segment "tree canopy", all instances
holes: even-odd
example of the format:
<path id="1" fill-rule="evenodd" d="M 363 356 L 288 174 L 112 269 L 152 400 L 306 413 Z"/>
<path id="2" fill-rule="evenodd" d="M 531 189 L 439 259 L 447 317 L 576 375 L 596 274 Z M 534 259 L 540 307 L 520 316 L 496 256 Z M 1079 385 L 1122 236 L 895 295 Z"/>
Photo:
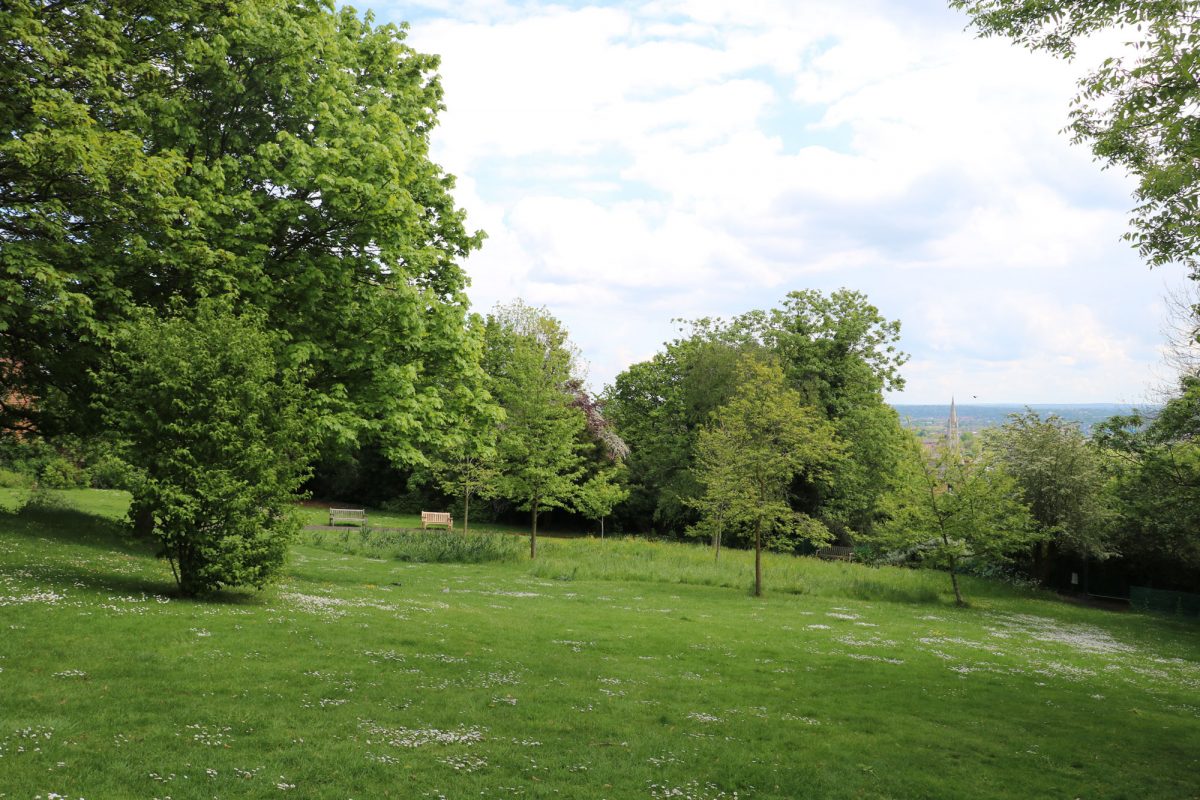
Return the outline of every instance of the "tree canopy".
<path id="1" fill-rule="evenodd" d="M 497 307 L 487 319 L 485 365 L 493 393 L 504 412 L 496 448 L 498 475 L 495 482 L 497 492 L 531 514 L 530 555 L 536 557 L 537 526 L 539 513 L 547 508 L 570 507 L 578 482 L 585 474 L 586 420 L 584 412 L 577 406 L 571 388 L 577 380 L 577 356 L 561 323 L 546 312 L 517 301 L 509 305 Z"/>
<path id="2" fill-rule="evenodd" d="M 761 551 L 764 537 L 789 538 L 797 536 L 818 543 L 830 539 L 828 529 L 792 508 L 788 493 L 798 475 L 819 481 L 841 456 L 841 446 L 836 440 L 833 427 L 813 408 L 804 404 L 801 394 L 787 386 L 781 368 L 749 358 L 740 366 L 740 391 L 712 414 L 709 424 L 700 431 L 697 444 L 698 477 L 705 491 L 696 504 L 705 512 L 729 525 L 745 526 L 751 531 L 755 552 L 755 596 L 762 595 Z"/>
<path id="3" fill-rule="evenodd" d="M 36 404 L 3 408 L 9 417 L 34 413 L 43 432 L 87 425 L 95 386 L 88 374 L 101 365 L 114 332 L 141 307 L 158 310 L 207 296 L 235 297 L 237 308 L 260 310 L 277 336 L 277 357 L 286 365 L 305 364 L 321 437 L 332 447 L 374 439 L 396 460 L 416 460 L 461 406 L 480 402 L 476 343 L 466 323 L 465 276 L 456 262 L 478 244 L 449 195 L 454 180 L 428 159 L 428 140 L 442 102 L 436 58 L 410 49 L 402 27 L 380 25 L 328 0 L 278 0 L 234 5 L 185 0 L 131 4 L 85 0 L 70 4 L 17 0 L 0 15 L 0 123 L 7 133 L 0 145 L 0 325 L 1 397 L 35 397 Z"/>
<path id="4" fill-rule="evenodd" d="M 885 550 L 912 553 L 928 563 L 948 570 L 957 605 L 965 604 L 958 577 L 964 561 L 972 559 L 991 564 L 1007 562 L 1045 534 L 1037 529 L 1014 478 L 989 454 L 967 459 L 957 448 L 942 445 L 927 451 L 915 437 L 911 437 L 907 450 L 895 475 L 893 491 L 887 496 L 888 515 L 885 521 L 870 533 L 870 540 Z"/>
<path id="5" fill-rule="evenodd" d="M 1035 571 L 1044 579 L 1051 547 L 1083 557 L 1102 558 L 1115 554 L 1112 523 L 1113 516 L 1107 488 L 1108 479 L 1102 452 L 1089 443 L 1077 424 L 1069 423 L 1053 414 L 1044 419 L 1036 412 L 1029 410 L 1022 414 L 1011 416 L 1004 425 L 990 433 L 986 445 L 995 451 L 1000 462 L 1016 480 L 1036 522 L 1045 535 L 1036 557 Z"/>
<path id="6" fill-rule="evenodd" d="M 1200 505 L 1196 502 L 1200 483 L 1200 378 L 1186 377 L 1181 380 L 1180 391 L 1151 419 L 1139 413 L 1111 419 L 1097 431 L 1097 440 L 1112 453 L 1122 535 L 1119 541 L 1121 551 L 1143 575 L 1157 577 L 1159 581 L 1186 584 L 1200 574 Z"/>
<path id="7" fill-rule="evenodd" d="M 702 490 L 695 471 L 696 438 L 714 410 L 749 388 L 741 384 L 740 362 L 747 354 L 777 360 L 788 386 L 824 420 L 830 422 L 847 448 L 847 457 L 836 464 L 837 475 L 818 482 L 800 476 L 790 495 L 795 508 L 842 532 L 870 528 L 879 514 L 879 504 L 903 442 L 898 416 L 883 402 L 883 392 L 904 386 L 899 371 L 907 357 L 897 349 L 900 323 L 887 320 L 860 292 L 840 290 L 827 295 L 812 290 L 789 293 L 777 309 L 749 311 L 730 320 L 699 319 L 690 323 L 690 334 L 667 344 L 652 360 L 634 365 L 618 376 L 606 397 L 606 407 L 631 448 L 629 463 L 631 498 L 627 507 L 659 529 L 678 533 L 698 521 L 695 502 Z"/>

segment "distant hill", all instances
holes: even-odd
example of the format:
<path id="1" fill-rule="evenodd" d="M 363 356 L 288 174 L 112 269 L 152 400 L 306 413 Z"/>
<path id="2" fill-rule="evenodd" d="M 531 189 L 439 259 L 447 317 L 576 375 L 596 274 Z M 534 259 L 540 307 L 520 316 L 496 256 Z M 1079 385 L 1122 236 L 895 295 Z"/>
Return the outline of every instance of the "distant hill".
<path id="1" fill-rule="evenodd" d="M 1002 425 L 1010 414 L 1022 413 L 1028 407 L 1045 417 L 1053 414 L 1069 421 L 1078 422 L 1085 433 L 1095 424 L 1117 414 L 1128 414 L 1134 407 L 1151 411 L 1151 406 L 1132 406 L 1127 404 L 1096 403 L 1092 404 L 1036 404 L 1020 405 L 998 404 L 956 404 L 960 431 L 973 432 Z M 921 431 L 936 428 L 943 431 L 948 420 L 950 408 L 949 404 L 922 405 L 906 404 L 892 404 L 906 427 Z"/>

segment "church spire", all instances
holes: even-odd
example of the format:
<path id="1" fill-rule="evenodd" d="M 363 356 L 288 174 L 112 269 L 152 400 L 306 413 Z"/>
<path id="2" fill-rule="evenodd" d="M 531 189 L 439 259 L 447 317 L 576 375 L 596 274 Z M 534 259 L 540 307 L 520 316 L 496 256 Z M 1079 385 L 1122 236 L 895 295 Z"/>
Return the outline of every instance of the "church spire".
<path id="1" fill-rule="evenodd" d="M 952 451 L 958 453 L 961 449 L 961 442 L 957 415 L 955 401 L 952 395 L 948 424 L 947 427 L 947 445 Z"/>

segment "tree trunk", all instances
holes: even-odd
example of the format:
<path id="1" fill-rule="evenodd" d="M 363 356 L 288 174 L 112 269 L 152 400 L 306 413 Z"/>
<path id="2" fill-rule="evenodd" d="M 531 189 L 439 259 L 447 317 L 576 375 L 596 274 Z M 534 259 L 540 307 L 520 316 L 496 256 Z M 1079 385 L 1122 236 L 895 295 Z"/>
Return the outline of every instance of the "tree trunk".
<path id="1" fill-rule="evenodd" d="M 531 519 L 530 554 L 531 559 L 536 559 L 536 554 L 537 529 L 538 511 L 536 503 L 531 506 Z"/>
<path id="2" fill-rule="evenodd" d="M 153 533 L 154 525 L 154 517 L 153 510 L 147 506 L 139 506 L 134 516 L 133 523 L 133 532 L 135 537 L 142 540 L 149 539 Z"/>
<path id="3" fill-rule="evenodd" d="M 949 569 L 956 600 L 956 605 L 963 608 L 967 605 L 963 599 L 956 573 L 956 560 L 951 554 L 949 557 Z M 941 535 L 945 546 L 949 550 L 949 542 L 947 534 L 943 531 Z"/>
<path id="4" fill-rule="evenodd" d="M 760 536 L 761 520 L 757 520 L 755 530 L 755 596 L 760 597 L 762 593 L 761 549 L 761 540 Z"/>
<path id="5" fill-rule="evenodd" d="M 719 561 L 719 557 L 721 545 L 722 528 L 718 525 L 714 534 L 714 539 L 713 543 L 714 549 L 714 561 Z"/>
<path id="6" fill-rule="evenodd" d="M 1050 552 L 1051 546 L 1049 540 L 1044 540 L 1037 545 L 1035 550 L 1036 576 L 1039 585 L 1043 586 L 1049 581 L 1051 563 Z"/>
<path id="7" fill-rule="evenodd" d="M 956 567 L 954 559 L 951 559 L 950 566 L 950 574 L 956 599 L 956 605 L 960 607 L 966 606 L 966 604 L 962 597 L 956 572 Z"/>
<path id="8" fill-rule="evenodd" d="M 468 491 L 464 493 L 464 512 L 463 531 L 465 536 L 469 531 L 469 504 L 470 492 Z"/>
<path id="9" fill-rule="evenodd" d="M 605 537 L 605 517 L 601 515 L 600 522 L 601 534 L 601 538 L 604 539 Z"/>

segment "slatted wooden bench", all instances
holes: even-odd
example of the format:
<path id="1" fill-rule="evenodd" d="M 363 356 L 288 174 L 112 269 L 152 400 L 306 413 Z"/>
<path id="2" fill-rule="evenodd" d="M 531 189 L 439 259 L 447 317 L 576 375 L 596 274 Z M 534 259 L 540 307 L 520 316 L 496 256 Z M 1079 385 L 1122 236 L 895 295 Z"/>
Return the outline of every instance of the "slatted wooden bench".
<path id="1" fill-rule="evenodd" d="M 819 558 L 827 560 L 839 560 L 852 561 L 854 557 L 854 551 L 852 547 L 844 546 L 828 546 L 817 551 L 816 554 Z"/>
<path id="2" fill-rule="evenodd" d="M 449 530 L 453 530 L 452 515 L 448 512 L 437 512 L 421 511 L 421 526 L 423 531 L 430 526 L 444 526 Z"/>
<path id="3" fill-rule="evenodd" d="M 361 526 L 365 526 L 366 522 L 366 509 L 329 508 L 330 526 L 334 526 L 342 523 L 355 524 Z"/>

